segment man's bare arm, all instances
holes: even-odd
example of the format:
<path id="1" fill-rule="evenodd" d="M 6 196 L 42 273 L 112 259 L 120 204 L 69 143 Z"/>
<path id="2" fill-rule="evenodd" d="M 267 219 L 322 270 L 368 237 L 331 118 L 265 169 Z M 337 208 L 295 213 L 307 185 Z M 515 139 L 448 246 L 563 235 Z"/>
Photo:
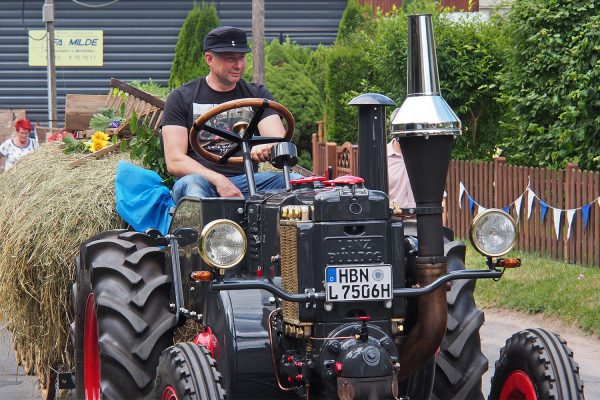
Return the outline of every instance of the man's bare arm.
<path id="1" fill-rule="evenodd" d="M 166 163 L 168 172 L 177 177 L 181 177 L 192 174 L 198 174 L 202 176 L 209 182 L 214 185 L 221 197 L 243 197 L 238 188 L 224 176 L 205 167 L 192 158 L 187 155 L 188 141 L 187 129 L 183 127 L 174 125 L 167 125 L 162 127 L 162 133 Z"/>
<path id="2" fill-rule="evenodd" d="M 271 115 L 261 120 L 258 125 L 261 136 L 283 137 L 285 133 L 285 129 L 281 121 L 280 115 Z M 251 152 L 251 156 L 254 161 L 264 162 L 270 160 L 270 155 L 273 144 L 262 145 L 253 147 Z"/>

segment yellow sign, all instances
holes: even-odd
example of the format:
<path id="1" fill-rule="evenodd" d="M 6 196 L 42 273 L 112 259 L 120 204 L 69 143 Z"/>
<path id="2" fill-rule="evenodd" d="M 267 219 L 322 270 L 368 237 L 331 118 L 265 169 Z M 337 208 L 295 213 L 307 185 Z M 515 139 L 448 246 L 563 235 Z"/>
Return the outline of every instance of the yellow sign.
<path id="1" fill-rule="evenodd" d="M 103 66 L 103 30 L 55 30 L 55 62 L 56 66 Z M 47 42 L 45 30 L 29 30 L 29 66 L 47 66 Z"/>

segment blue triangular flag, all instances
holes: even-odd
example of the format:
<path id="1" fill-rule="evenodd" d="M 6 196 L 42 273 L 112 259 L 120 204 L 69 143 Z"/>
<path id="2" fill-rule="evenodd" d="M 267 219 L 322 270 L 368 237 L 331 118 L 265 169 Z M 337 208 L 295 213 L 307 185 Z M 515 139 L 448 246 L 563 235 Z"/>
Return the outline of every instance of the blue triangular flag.
<path id="1" fill-rule="evenodd" d="M 473 198 L 469 195 L 468 196 L 468 200 L 469 204 L 470 212 L 473 213 L 475 202 Z"/>
<path id="2" fill-rule="evenodd" d="M 545 222 L 545 218 L 548 207 L 548 205 L 540 199 L 539 202 L 540 202 L 541 212 L 542 222 Z"/>
<path id="3" fill-rule="evenodd" d="M 502 210 L 507 213 L 509 213 L 510 206 L 505 206 L 507 207 L 503 207 Z"/>
<path id="4" fill-rule="evenodd" d="M 586 231 L 589 218 L 590 206 L 590 204 L 586 204 L 588 205 L 582 206 L 581 212 L 582 211 L 583 220 L 584 224 L 584 232 Z"/>

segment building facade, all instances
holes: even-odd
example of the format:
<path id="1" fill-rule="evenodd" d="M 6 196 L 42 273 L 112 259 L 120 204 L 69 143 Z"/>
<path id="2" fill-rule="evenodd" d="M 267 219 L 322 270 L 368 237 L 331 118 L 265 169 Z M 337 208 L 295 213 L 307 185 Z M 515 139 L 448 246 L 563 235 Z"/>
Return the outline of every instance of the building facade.
<path id="1" fill-rule="evenodd" d="M 168 82 L 175 47 L 180 29 L 189 11 L 197 1 L 189 0 L 55 0 L 55 30 L 88 30 L 101 31 L 103 42 L 101 66 L 56 66 L 58 125 L 64 121 L 64 106 L 66 93 L 107 94 L 110 78 L 115 77 L 125 81 L 138 80 L 145 81 L 151 79 L 162 85 Z M 41 125 L 48 125 L 47 86 L 47 71 L 45 66 L 31 66 L 29 58 L 29 36 L 35 36 L 31 31 L 46 29 L 42 19 L 43 1 L 2 0 L 0 10 L 0 109 L 25 109 L 30 120 Z M 313 46 L 333 43 L 341 16 L 346 5 L 346 0 L 265 0 L 265 36 L 268 40 L 288 37 L 299 44 Z M 251 36 L 252 16 L 252 0 L 214 0 L 222 24 L 237 26 L 247 31 Z"/>

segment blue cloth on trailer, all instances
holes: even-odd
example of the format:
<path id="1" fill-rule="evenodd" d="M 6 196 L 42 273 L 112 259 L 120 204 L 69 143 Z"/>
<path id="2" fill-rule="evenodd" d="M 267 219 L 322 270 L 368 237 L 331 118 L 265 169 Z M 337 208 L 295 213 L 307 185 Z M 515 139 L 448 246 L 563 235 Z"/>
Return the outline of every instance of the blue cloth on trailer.
<path id="1" fill-rule="evenodd" d="M 168 212 L 175 205 L 169 190 L 162 182 L 162 178 L 157 173 L 140 167 L 126 161 L 119 161 L 117 168 L 115 180 L 116 208 L 118 214 L 137 231 L 142 232 L 149 228 L 157 228 L 164 236 L 168 231 L 172 217 Z"/>

